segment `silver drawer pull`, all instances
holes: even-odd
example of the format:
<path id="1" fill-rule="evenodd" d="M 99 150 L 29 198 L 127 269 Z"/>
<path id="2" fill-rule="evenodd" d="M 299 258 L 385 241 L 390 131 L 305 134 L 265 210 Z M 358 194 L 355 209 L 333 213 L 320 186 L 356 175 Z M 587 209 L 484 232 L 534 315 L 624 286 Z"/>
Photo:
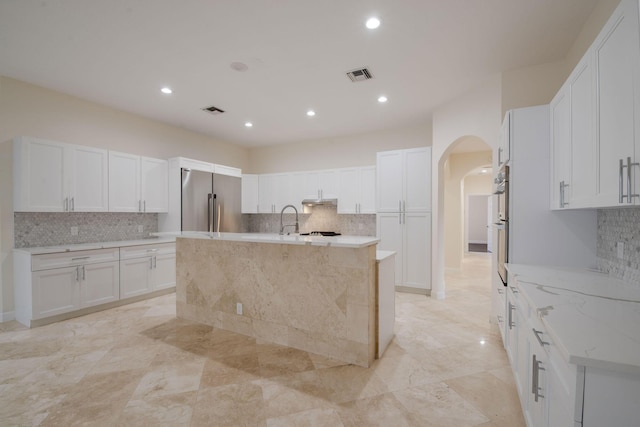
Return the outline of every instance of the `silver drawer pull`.
<path id="1" fill-rule="evenodd" d="M 160 249 L 157 248 L 155 249 L 147 249 L 147 252 L 156 252 Z"/>
<path id="2" fill-rule="evenodd" d="M 91 258 L 91 256 L 85 256 L 83 257 L 75 257 L 71 259 L 73 261 L 87 259 Z"/>
<path id="3" fill-rule="evenodd" d="M 548 345 L 550 345 L 550 343 L 542 340 L 540 336 L 543 334 L 543 331 L 538 331 L 534 328 L 532 328 L 533 332 L 541 346 Z"/>

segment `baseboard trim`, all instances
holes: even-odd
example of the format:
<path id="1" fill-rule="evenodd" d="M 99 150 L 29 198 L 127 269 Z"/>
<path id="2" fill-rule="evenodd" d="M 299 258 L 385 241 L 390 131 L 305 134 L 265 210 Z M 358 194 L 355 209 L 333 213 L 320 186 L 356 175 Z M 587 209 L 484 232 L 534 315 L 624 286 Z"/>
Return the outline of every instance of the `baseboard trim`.
<path id="1" fill-rule="evenodd" d="M 30 321 L 30 325 L 24 325 L 32 328 L 37 327 L 90 314 L 101 311 L 145 300 L 175 292 L 175 286 L 155 291 L 145 294 L 94 306 L 84 308 L 79 310 L 61 314 L 41 319 L 33 320 Z"/>
<path id="2" fill-rule="evenodd" d="M 11 321 L 15 320 L 15 311 L 10 311 L 8 312 L 0 312 L 0 323 L 8 322 Z"/>
<path id="3" fill-rule="evenodd" d="M 417 294 L 429 296 L 431 295 L 431 290 L 429 289 L 419 288 L 406 286 L 402 286 L 396 285 L 394 289 L 398 292 Z"/>

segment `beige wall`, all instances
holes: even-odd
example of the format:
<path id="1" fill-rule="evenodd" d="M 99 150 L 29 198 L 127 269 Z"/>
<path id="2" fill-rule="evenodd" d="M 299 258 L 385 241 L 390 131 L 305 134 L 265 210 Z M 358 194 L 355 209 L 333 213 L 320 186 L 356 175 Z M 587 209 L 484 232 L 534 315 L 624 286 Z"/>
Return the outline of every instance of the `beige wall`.
<path id="1" fill-rule="evenodd" d="M 0 291 L 0 318 L 13 311 L 13 287 L 11 251 L 14 245 L 11 176 L 11 141 L 16 136 L 23 135 L 63 142 L 104 148 L 151 157 L 164 158 L 184 156 L 246 169 L 248 162 L 248 149 L 192 132 L 47 89 L 5 77 L 0 77 Z"/>
<path id="2" fill-rule="evenodd" d="M 465 179 L 473 169 L 486 165 L 492 165 L 492 150 L 478 152 L 466 153 L 456 153 L 449 155 L 447 163 L 444 187 L 444 206 L 445 260 L 445 267 L 449 269 L 459 269 L 464 252 L 464 207 L 467 194 L 487 194 L 491 192 L 491 174 L 481 177 L 476 176 Z M 467 189 L 464 183 L 468 183 L 471 187 Z"/>
<path id="3" fill-rule="evenodd" d="M 357 166 L 376 165 L 376 152 L 380 151 L 428 146 L 432 146 L 432 127 L 430 118 L 426 118 L 423 124 L 395 129 L 385 130 L 350 136 L 309 141 L 251 149 L 249 155 L 249 166 L 247 170 L 251 173 L 262 173 L 283 172 Z"/>

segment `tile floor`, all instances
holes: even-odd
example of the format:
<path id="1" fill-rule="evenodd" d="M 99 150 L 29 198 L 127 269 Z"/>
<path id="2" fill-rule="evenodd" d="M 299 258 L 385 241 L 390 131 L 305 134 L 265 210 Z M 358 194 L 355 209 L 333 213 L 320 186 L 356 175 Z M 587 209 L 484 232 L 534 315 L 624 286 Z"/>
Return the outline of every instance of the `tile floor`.
<path id="1" fill-rule="evenodd" d="M 440 301 L 416 295 L 397 293 L 396 337 L 382 358 L 367 370 L 301 351 L 290 349 L 175 318 L 175 294 L 169 295 L 30 330 L 14 322 L 0 324 L 0 426 L 62 426 L 85 425 L 108 426 L 412 426 L 520 426 L 524 424 L 510 368 L 496 327 L 489 324 L 489 254 L 471 254 L 465 258 L 462 271 L 447 276 L 447 299 Z"/>

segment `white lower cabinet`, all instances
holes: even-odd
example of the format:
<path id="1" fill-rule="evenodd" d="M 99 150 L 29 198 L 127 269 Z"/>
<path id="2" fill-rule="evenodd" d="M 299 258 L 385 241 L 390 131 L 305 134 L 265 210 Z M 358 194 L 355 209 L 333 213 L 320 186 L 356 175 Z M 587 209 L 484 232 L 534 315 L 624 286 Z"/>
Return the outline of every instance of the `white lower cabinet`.
<path id="1" fill-rule="evenodd" d="M 16 320 L 29 327 L 61 319 L 61 314 L 71 318 L 73 313 L 79 310 L 133 297 L 175 286 L 176 280 L 175 265 L 175 243 L 162 243 L 77 251 L 66 251 L 42 254 L 33 254 L 23 250 L 14 250 L 14 272 Z"/>
<path id="2" fill-rule="evenodd" d="M 512 275 L 509 275 L 509 287 L 506 300 L 505 339 L 504 343 L 512 368 L 526 424 L 530 427 L 559 427 L 636 426 L 640 417 L 640 373 L 620 372 L 569 363 L 560 352 L 559 345 L 553 340 L 537 314 L 539 308 L 532 306 Z"/>
<path id="3" fill-rule="evenodd" d="M 176 259 L 174 242 L 165 244 L 154 244 L 138 246 L 124 247 L 120 249 L 121 271 L 120 290 L 122 298 L 127 298 L 175 286 L 176 278 L 175 263 Z"/>

